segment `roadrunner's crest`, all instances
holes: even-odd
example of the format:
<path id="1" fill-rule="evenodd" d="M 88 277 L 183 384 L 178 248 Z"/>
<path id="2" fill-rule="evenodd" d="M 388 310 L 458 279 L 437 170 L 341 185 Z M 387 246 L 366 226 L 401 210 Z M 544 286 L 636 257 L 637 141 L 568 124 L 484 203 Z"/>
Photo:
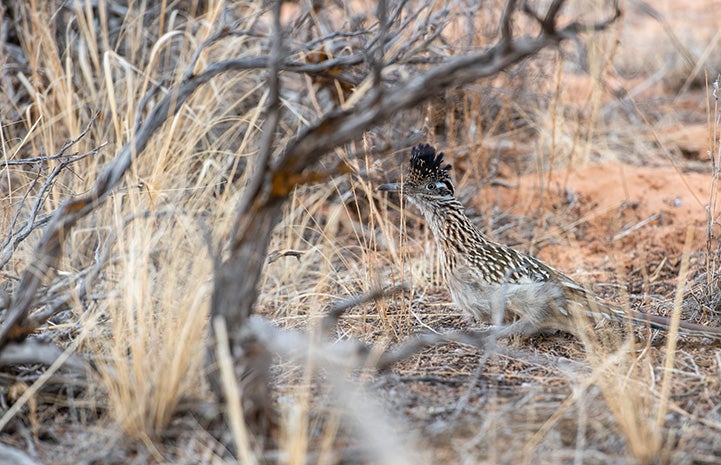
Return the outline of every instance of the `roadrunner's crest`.
<path id="1" fill-rule="evenodd" d="M 422 185 L 426 183 L 443 182 L 450 185 L 450 176 L 448 172 L 452 168 L 451 164 L 443 165 L 444 152 L 436 152 L 435 148 L 427 144 L 422 144 L 412 148 L 410 161 L 411 165 L 407 182 L 418 185 Z"/>

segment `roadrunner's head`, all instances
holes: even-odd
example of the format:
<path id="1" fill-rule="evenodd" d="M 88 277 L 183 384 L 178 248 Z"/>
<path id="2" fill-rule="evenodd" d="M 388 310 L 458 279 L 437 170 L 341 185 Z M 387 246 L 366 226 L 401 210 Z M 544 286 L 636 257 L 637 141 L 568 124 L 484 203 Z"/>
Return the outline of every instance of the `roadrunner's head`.
<path id="1" fill-rule="evenodd" d="M 412 148 L 411 152 L 410 169 L 404 181 L 399 183 L 384 184 L 378 187 L 379 191 L 397 192 L 403 195 L 409 200 L 423 210 L 438 206 L 438 204 L 454 198 L 454 186 L 448 172 L 451 168 L 450 164 L 443 164 L 443 152 L 436 152 L 435 148 L 425 143 Z"/>

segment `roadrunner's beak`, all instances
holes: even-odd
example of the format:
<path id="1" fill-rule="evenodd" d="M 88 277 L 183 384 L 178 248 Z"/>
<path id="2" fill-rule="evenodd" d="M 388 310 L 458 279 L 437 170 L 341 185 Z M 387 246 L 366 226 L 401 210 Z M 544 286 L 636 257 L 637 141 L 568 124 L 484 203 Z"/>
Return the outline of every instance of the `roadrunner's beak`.
<path id="1" fill-rule="evenodd" d="M 377 187 L 378 192 L 379 191 L 394 192 L 401 192 L 401 184 L 397 183 L 391 183 L 387 184 L 384 184 Z"/>

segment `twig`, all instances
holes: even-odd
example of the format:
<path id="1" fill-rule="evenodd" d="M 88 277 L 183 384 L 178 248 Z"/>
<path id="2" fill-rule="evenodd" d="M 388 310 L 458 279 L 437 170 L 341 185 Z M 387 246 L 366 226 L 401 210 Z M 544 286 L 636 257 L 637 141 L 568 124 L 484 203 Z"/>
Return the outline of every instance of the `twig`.
<path id="1" fill-rule="evenodd" d="M 0 269 L 4 267 L 10 260 L 17 246 L 23 241 L 38 227 L 46 223 L 48 217 L 45 217 L 45 221 L 36 221 L 39 212 L 45 202 L 47 193 L 54 184 L 55 180 L 64 169 L 74 163 L 99 152 L 99 151 L 108 144 L 104 143 L 83 154 L 73 156 L 60 162 L 47 177 L 36 196 L 36 199 L 29 213 L 29 216 L 21 230 L 17 233 L 10 232 L 7 239 L 2 245 L 2 256 L 0 259 Z M 15 218 L 20 214 L 22 208 L 18 208 L 18 213 Z M 14 218 L 13 225 L 16 222 Z M 31 187 L 28 192 L 33 188 Z"/>
<path id="2" fill-rule="evenodd" d="M 335 328 L 339 320 L 345 312 L 352 308 L 363 304 L 372 300 L 377 300 L 392 296 L 409 289 L 407 285 L 402 285 L 385 289 L 381 288 L 377 288 L 369 292 L 348 298 L 335 303 L 330 310 L 324 317 L 322 321 L 321 326 L 324 332 L 328 333 Z"/>
<path id="3" fill-rule="evenodd" d="M 272 263 L 276 261 L 282 257 L 295 257 L 299 262 L 301 255 L 305 252 L 303 251 L 288 249 L 282 250 L 276 250 L 269 253 L 267 257 L 267 262 L 268 264 Z"/>
<path id="4" fill-rule="evenodd" d="M 655 221 L 661 217 L 660 213 L 654 213 L 647 218 L 624 230 L 613 236 L 612 240 L 615 241 L 619 240 L 631 234 L 635 231 Z"/>

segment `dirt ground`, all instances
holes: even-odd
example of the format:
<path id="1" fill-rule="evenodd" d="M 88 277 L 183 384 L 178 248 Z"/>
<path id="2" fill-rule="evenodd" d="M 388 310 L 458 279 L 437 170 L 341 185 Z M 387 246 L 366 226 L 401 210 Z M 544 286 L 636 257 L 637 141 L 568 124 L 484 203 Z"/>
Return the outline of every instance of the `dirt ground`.
<path id="1" fill-rule="evenodd" d="M 711 198 L 712 180 L 710 173 L 686 172 L 683 166 L 662 165 L 653 167 L 637 166 L 608 162 L 603 164 L 591 164 L 577 169 L 554 172 L 541 181 L 537 175 L 524 176 L 518 179 L 517 190 L 503 197 L 508 212 L 529 215 L 528 207 L 542 209 L 577 207 L 579 216 L 572 224 L 563 224 L 552 230 L 543 231 L 548 237 L 561 239 L 567 229 L 572 231 L 572 237 L 577 243 L 578 247 L 569 247 L 565 244 L 548 244 L 538 249 L 538 257 L 568 272 L 597 273 L 609 266 L 612 257 L 614 267 L 629 271 L 636 270 L 651 256 L 661 251 L 667 257 L 675 263 L 682 253 L 686 231 L 690 227 L 694 233 L 693 251 L 703 250 L 706 238 L 708 222 L 706 206 Z M 602 276 L 593 276 L 594 280 L 604 280 Z"/>

